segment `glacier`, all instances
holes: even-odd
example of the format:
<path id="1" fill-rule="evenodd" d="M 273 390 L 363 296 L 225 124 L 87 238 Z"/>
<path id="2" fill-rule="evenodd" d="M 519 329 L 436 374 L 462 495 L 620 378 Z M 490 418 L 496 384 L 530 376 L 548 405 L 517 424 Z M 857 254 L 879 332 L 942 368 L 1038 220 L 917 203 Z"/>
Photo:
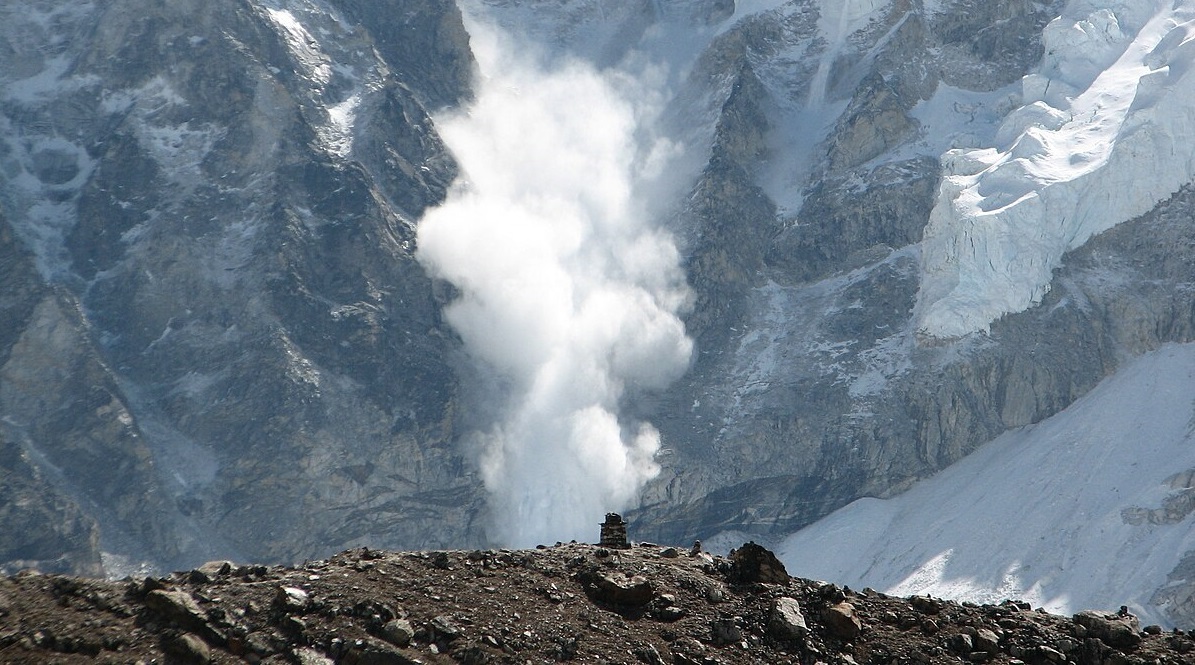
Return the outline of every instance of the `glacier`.
<path id="1" fill-rule="evenodd" d="M 950 150 L 942 157 L 943 177 L 924 237 L 920 291 L 915 315 L 920 333 L 937 338 L 953 338 L 988 329 L 1001 315 L 1018 312 L 1039 303 L 1065 253 L 1085 243 L 1092 236 L 1145 213 L 1195 177 L 1195 145 L 1185 139 L 1195 127 L 1195 80 L 1189 72 L 1195 56 L 1195 1 L 1076 0 L 1046 28 L 1043 37 L 1046 53 L 1038 70 L 1023 79 L 1021 105 L 1006 116 L 989 147 Z"/>

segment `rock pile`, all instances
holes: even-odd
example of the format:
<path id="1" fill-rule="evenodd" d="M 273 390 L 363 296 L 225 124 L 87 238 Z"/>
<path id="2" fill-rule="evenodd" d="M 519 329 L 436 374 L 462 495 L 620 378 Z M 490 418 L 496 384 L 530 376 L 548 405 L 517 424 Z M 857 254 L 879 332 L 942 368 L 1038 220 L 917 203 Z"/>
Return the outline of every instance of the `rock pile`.
<path id="1" fill-rule="evenodd" d="M 109 582 L 27 573 L 0 580 L 0 662 L 9 663 L 241 663 L 381 665 L 588 662 L 664 665 L 768 664 L 837 665 L 949 663 L 1123 665 L 1195 663 L 1195 641 L 1188 633 L 1141 626 L 1126 612 L 1084 612 L 1069 618 L 1047 614 L 1015 601 L 993 606 L 961 605 L 929 597 L 899 598 L 776 574 L 766 550 L 750 543 L 729 559 L 643 543 L 623 550 L 571 543 L 529 551 L 495 550 L 397 553 L 360 549 L 293 567 L 238 566 L 221 561 L 167 577 Z M 767 573 L 767 580 L 745 581 L 744 570 Z"/>
<path id="2" fill-rule="evenodd" d="M 605 520 L 600 526 L 600 545 L 606 548 L 625 549 L 629 547 L 626 521 L 617 513 L 607 513 Z"/>

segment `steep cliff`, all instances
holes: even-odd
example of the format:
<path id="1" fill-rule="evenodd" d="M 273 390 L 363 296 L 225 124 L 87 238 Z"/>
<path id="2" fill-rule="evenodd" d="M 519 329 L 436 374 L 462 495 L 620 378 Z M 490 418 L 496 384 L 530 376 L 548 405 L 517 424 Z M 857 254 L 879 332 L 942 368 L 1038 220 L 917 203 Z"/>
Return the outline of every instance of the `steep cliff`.
<path id="1" fill-rule="evenodd" d="M 413 219 L 443 196 L 456 168 L 431 128 L 427 110 L 466 99 L 472 62 L 459 11 L 450 3 L 420 2 L 401 15 L 358 3 L 281 5 L 246 2 L 42 4 L 33 13 L 6 11 L 3 103 L 4 232 L 5 306 L 1 395 L 6 440 L 21 443 L 24 462 L 43 466 L 37 490 L 69 496 L 100 522 L 102 548 L 117 555 L 173 565 L 222 552 L 283 561 L 358 542 L 389 542 L 417 546 L 464 541 L 478 497 L 450 434 L 456 381 L 449 365 L 450 337 L 441 332 L 436 292 L 412 257 Z M 438 57 L 427 60 L 407 34 L 434 40 Z M 98 555 L 85 529 L 73 543 Z M 6 530 L 6 539 L 32 539 L 32 534 Z M 46 519 L 47 533 L 62 528 Z"/>

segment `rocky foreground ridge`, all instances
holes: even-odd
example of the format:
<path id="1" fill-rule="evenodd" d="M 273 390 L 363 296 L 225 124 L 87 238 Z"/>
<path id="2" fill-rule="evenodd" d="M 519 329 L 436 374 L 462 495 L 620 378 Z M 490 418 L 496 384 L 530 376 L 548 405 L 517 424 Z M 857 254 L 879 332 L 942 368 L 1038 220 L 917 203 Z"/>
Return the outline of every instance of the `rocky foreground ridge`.
<path id="1" fill-rule="evenodd" d="M 770 551 L 749 542 L 725 558 L 697 551 L 642 543 L 625 550 L 571 543 L 531 550 L 389 552 L 359 548 L 294 567 L 241 566 L 221 561 L 165 577 L 110 582 L 27 572 L 0 580 L 0 661 L 11 663 L 121 662 L 358 664 L 603 662 L 689 665 L 723 663 L 1075 663 L 1094 665 L 1195 662 L 1195 639 L 1188 633 L 1141 626 L 1127 613 L 1082 612 L 1070 618 L 1048 614 L 1012 600 L 997 606 L 961 605 L 929 597 L 899 598 L 791 577 Z"/>

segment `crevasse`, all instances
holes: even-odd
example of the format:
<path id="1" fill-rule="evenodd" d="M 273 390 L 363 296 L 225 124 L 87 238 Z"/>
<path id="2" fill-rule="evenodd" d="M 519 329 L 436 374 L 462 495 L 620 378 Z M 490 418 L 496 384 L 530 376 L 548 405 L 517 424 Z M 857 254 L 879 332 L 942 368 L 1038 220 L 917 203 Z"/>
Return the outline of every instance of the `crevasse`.
<path id="1" fill-rule="evenodd" d="M 920 332 L 944 339 L 987 329 L 1001 315 L 1022 311 L 1040 302 L 1064 253 L 1085 243 L 1091 236 L 1145 213 L 1195 177 L 1195 77 L 1189 73 L 1195 57 L 1195 0 L 1075 0 L 1042 34 L 1046 55 L 1037 71 L 1023 79 L 1023 104 L 1006 117 L 991 148 L 948 151 L 943 157 L 943 178 L 923 241 L 921 280 L 916 315 Z"/>

